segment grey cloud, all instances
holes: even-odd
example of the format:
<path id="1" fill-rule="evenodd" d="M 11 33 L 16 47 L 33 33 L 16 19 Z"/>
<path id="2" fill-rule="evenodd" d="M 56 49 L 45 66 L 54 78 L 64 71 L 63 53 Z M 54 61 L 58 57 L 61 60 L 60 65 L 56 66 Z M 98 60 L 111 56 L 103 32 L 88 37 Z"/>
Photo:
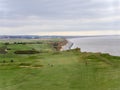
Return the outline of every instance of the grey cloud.
<path id="1" fill-rule="evenodd" d="M 104 13 L 101 11 L 99 11 L 99 9 L 103 9 L 104 10 L 106 8 L 112 7 L 116 7 L 115 5 L 111 5 L 111 1 L 110 3 L 108 2 L 105 3 L 105 0 L 101 2 L 100 2 L 97 0 L 8 0 L 8 5 L 7 7 L 11 9 L 10 15 L 11 13 L 14 16 L 16 14 L 25 16 L 36 15 L 43 17 L 53 17 L 51 18 L 55 17 L 66 18 L 68 17 L 73 18 L 78 17 L 76 18 L 81 17 L 92 17 L 99 16 L 100 13 Z M 96 11 L 96 12 L 94 11 L 95 9 Z M 90 10 L 92 9 L 93 11 Z"/>
<path id="2" fill-rule="evenodd" d="M 32 30 L 26 30 L 26 33 L 32 32 L 34 31 L 36 32 L 43 31 L 73 31 L 92 30 L 119 30 L 120 28 L 119 24 L 120 22 L 120 18 L 116 19 L 111 21 L 111 19 L 105 19 L 104 21 L 104 18 L 111 17 L 120 16 L 119 9 L 120 11 L 120 0 L 1 0 L 0 3 L 3 3 L 1 4 L 0 5 L 0 28 L 8 28 L 6 29 L 6 33 L 9 27 L 11 31 L 13 28 L 15 32 L 18 33 L 20 29 L 29 29 L 29 27 L 32 27 Z M 31 19 L 28 17 L 36 17 L 38 18 L 33 18 Z"/>

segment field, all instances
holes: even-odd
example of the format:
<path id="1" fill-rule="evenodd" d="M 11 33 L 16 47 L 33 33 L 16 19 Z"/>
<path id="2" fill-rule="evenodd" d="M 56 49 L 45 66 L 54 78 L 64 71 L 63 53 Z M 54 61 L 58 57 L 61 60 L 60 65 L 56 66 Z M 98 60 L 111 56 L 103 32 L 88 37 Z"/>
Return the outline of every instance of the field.
<path id="1" fill-rule="evenodd" d="M 79 52 L 79 49 L 70 50 L 66 51 L 56 51 L 54 47 L 49 43 L 52 42 L 57 42 L 61 39 L 56 40 L 56 39 L 52 40 L 28 40 L 30 41 L 22 40 L 12 40 L 8 41 L 4 40 L 0 42 L 0 47 L 6 47 L 10 49 L 11 50 L 8 50 L 6 54 L 0 54 L 0 90 L 120 90 L 120 57 L 115 56 L 111 56 L 108 54 L 95 53 Z M 17 50 L 36 50 L 40 52 L 41 53 L 33 54 L 17 54 L 13 53 Z M 17 41 L 22 42 L 33 42 L 35 43 L 20 44 L 14 42 L 19 42 Z M 40 43 L 36 43 L 37 42 L 42 42 Z M 7 43 L 5 42 L 9 42 L 9 44 Z"/>

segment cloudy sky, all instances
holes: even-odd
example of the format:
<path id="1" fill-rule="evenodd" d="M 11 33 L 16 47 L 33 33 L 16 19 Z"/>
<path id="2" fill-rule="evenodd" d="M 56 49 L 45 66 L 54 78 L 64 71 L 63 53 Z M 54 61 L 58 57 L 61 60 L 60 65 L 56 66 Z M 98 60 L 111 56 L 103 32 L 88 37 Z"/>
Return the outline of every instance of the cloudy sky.
<path id="1" fill-rule="evenodd" d="M 0 0 L 0 35 L 21 35 L 25 34 L 30 35 L 107 35 L 120 35 L 120 0 Z"/>

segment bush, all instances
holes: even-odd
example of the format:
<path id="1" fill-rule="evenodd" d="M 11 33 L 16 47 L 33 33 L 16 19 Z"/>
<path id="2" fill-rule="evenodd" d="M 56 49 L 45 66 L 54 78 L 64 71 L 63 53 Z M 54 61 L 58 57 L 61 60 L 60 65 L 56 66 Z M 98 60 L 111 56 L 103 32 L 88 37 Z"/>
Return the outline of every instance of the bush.
<path id="1" fill-rule="evenodd" d="M 32 64 L 30 63 L 21 63 L 18 65 L 23 66 L 30 66 Z"/>
<path id="2" fill-rule="evenodd" d="M 36 54 L 41 52 L 34 50 L 22 50 L 20 51 L 21 50 L 13 52 L 16 54 Z"/>
<path id="3" fill-rule="evenodd" d="M 36 64 L 32 65 L 32 67 L 42 67 L 44 66 L 39 64 Z"/>

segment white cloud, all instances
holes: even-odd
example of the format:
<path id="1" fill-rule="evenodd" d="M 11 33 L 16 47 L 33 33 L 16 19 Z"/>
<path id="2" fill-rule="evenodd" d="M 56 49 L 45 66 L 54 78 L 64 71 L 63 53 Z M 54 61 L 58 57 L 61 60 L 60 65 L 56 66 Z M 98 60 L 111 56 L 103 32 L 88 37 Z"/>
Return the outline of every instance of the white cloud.
<path id="1" fill-rule="evenodd" d="M 42 33 L 52 32 L 54 34 L 61 32 L 60 34 L 66 34 L 69 32 L 76 34 L 76 35 L 82 33 L 87 35 L 88 34 L 91 32 L 94 36 L 94 33 L 97 34 L 101 33 L 105 31 L 109 33 L 109 34 L 116 33 L 115 31 L 119 31 L 120 29 L 119 22 L 120 24 L 120 12 L 119 14 L 120 6 L 120 0 L 50 0 L 52 1 L 46 0 L 5 0 L 1 0 L 0 3 L 0 11 L 4 12 L 4 16 L 3 14 L 0 14 L 0 34 L 29 34 L 41 32 Z M 97 31 L 100 30 L 99 32 Z"/>
<path id="2" fill-rule="evenodd" d="M 101 31 L 98 31 L 91 30 L 87 31 L 78 31 L 76 32 L 72 31 L 66 32 L 68 31 L 62 32 L 39 32 L 32 34 L 35 35 L 64 35 L 62 36 L 66 35 L 70 36 L 69 35 L 73 36 L 78 35 L 78 36 L 81 35 L 79 36 L 89 35 L 87 36 L 92 35 L 120 35 L 120 31 L 108 30 L 103 31 L 105 32 Z"/>
<path id="3" fill-rule="evenodd" d="M 0 12 L 5 13 L 7 13 L 9 11 L 9 7 L 8 9 L 7 6 L 6 0 L 0 0 Z"/>

